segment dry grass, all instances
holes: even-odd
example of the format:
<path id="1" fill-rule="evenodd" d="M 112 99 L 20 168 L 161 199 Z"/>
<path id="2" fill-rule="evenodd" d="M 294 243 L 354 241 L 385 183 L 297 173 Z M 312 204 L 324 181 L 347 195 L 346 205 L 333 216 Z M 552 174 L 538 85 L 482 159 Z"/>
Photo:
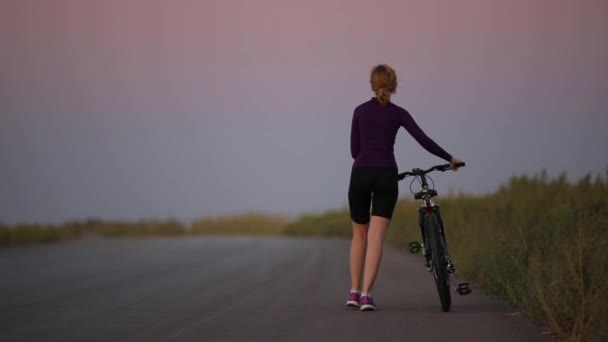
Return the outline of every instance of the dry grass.
<path id="1" fill-rule="evenodd" d="M 553 332 L 570 341 L 593 341 L 608 340 L 608 328 L 603 322 L 608 316 L 608 185 L 605 179 L 587 176 L 575 184 L 566 183 L 565 176 L 550 181 L 544 173 L 533 177 L 514 177 L 494 194 L 485 196 L 456 196 L 439 199 L 450 252 L 459 271 L 483 287 L 486 292 L 498 295 L 512 302 L 535 319 L 548 325 Z M 351 236 L 348 210 L 340 210 L 317 215 L 305 215 L 287 226 L 286 233 L 296 235 Z M 420 240 L 420 230 L 417 224 L 417 202 L 402 199 L 398 204 L 386 239 L 400 247 L 405 247 L 408 241 Z"/>

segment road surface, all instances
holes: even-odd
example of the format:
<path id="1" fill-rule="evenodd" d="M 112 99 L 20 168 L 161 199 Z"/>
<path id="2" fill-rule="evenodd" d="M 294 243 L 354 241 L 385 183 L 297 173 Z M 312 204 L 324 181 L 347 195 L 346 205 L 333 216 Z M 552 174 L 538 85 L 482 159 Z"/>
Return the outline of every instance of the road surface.
<path id="1" fill-rule="evenodd" d="M 546 341 L 551 339 L 541 334 L 543 328 L 514 313 L 518 310 L 493 297 L 485 296 L 478 291 L 466 297 L 453 296 L 452 313 L 442 313 L 431 276 L 423 267 L 421 258 L 387 247 L 374 293 L 379 312 L 363 312 L 343 307 L 350 284 L 348 269 L 349 241 L 340 239 L 236 238 L 203 237 L 195 238 L 110 240 L 93 238 L 49 245 L 7 248 L 0 250 L 0 341 L 398 341 Z"/>

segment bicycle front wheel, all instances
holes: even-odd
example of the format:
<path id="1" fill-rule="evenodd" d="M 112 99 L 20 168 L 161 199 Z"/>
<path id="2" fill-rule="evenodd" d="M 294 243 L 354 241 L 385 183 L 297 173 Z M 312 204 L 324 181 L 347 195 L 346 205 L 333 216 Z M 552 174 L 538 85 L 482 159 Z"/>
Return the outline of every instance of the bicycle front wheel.
<path id="1" fill-rule="evenodd" d="M 440 229 L 439 221 L 435 213 L 428 213 L 426 216 L 425 223 L 429 236 L 431 251 L 433 273 L 435 282 L 441 304 L 442 310 L 446 312 L 450 311 L 451 304 L 450 283 L 449 275 L 447 269 L 447 261 L 444 248 L 445 244 L 443 241 Z"/>

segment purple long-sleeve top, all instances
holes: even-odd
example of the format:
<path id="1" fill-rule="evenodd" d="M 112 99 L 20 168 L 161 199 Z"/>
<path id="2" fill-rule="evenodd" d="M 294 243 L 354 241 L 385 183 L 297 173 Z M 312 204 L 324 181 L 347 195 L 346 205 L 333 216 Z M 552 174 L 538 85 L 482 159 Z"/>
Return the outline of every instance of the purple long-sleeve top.
<path id="1" fill-rule="evenodd" d="M 394 155 L 394 146 L 396 135 L 400 127 L 404 127 L 421 146 L 431 153 L 449 162 L 453 157 L 443 149 L 422 131 L 408 111 L 392 103 L 382 106 L 375 97 L 370 100 L 358 106 L 353 113 L 351 132 L 351 154 L 354 159 L 353 167 L 375 166 L 390 167 L 398 168 Z"/>

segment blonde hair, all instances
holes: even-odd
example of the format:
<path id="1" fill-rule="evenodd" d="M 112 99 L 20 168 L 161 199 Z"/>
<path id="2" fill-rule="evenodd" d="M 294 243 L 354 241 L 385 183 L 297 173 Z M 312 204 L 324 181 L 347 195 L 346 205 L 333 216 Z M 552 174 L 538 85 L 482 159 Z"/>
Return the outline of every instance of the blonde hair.
<path id="1" fill-rule="evenodd" d="M 373 67 L 370 77 L 370 81 L 372 89 L 381 105 L 383 106 L 387 105 L 390 101 L 391 95 L 396 93 L 397 83 L 397 77 L 395 71 L 389 66 L 385 64 L 381 64 Z"/>

